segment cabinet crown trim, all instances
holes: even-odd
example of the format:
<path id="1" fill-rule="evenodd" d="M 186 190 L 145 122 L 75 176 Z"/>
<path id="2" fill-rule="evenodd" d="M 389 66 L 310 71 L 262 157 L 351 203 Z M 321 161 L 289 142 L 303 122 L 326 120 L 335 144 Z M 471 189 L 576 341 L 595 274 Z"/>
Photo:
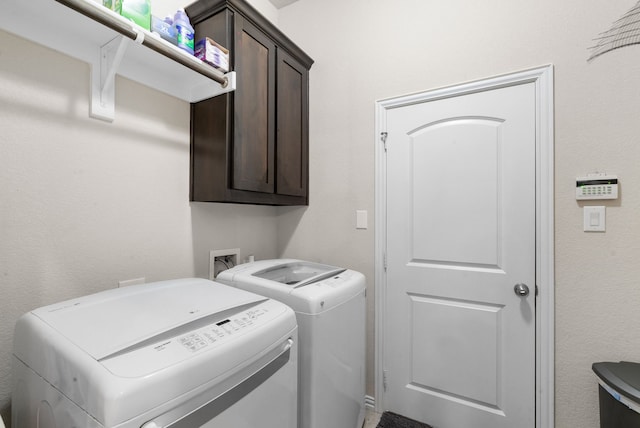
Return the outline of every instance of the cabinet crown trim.
<path id="1" fill-rule="evenodd" d="M 274 40 L 278 45 L 299 61 L 309 70 L 314 62 L 312 58 L 307 54 L 289 38 L 276 26 L 246 1 L 242 0 L 200 0 L 186 7 L 186 11 L 193 25 L 199 23 L 222 10 L 228 8 L 240 14 L 254 25 L 265 30 L 270 38 Z"/>

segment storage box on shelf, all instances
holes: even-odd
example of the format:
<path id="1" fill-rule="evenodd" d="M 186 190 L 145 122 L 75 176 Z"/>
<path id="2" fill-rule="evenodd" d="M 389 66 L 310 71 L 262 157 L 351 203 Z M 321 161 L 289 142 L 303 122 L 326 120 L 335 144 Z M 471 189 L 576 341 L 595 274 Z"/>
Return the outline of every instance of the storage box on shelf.
<path id="1" fill-rule="evenodd" d="M 226 73 L 229 69 L 229 51 L 225 48 L 213 40 L 207 37 L 205 37 L 197 41 L 195 45 L 195 56 L 207 63 Z"/>

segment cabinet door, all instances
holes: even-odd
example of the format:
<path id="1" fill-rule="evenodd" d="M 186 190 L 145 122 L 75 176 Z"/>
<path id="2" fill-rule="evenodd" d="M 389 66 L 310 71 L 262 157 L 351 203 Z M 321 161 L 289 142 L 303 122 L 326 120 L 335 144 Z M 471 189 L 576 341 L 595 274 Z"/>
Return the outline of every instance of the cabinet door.
<path id="1" fill-rule="evenodd" d="M 232 189 L 269 193 L 273 193 L 275 189 L 274 158 L 275 154 L 275 80 L 276 48 L 274 42 L 248 21 L 236 14 L 235 25 L 235 66 L 237 82 L 237 88 L 234 94 L 234 126 L 232 176 Z"/>
<path id="2" fill-rule="evenodd" d="M 276 193 L 284 195 L 297 196 L 306 196 L 308 187 L 308 70 L 301 64 L 280 48 L 277 55 L 277 138 L 276 171 Z"/>

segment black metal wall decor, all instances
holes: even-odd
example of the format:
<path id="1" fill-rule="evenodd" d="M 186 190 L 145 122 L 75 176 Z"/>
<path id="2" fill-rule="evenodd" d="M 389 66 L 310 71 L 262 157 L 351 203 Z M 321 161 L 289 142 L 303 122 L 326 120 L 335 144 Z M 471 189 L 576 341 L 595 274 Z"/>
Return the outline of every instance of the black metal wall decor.
<path id="1" fill-rule="evenodd" d="M 603 54 L 616 49 L 635 44 L 640 44 L 640 1 L 619 19 L 613 23 L 612 28 L 602 33 L 596 38 L 597 44 L 590 48 L 591 52 L 588 62 Z"/>

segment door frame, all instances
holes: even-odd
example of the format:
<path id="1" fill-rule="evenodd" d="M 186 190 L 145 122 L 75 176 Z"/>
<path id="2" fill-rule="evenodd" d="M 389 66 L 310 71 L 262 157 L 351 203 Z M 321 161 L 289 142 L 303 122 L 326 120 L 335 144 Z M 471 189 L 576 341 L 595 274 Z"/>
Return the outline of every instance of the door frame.
<path id="1" fill-rule="evenodd" d="M 536 96 L 536 266 L 536 428 L 554 428 L 554 327 L 554 296 L 555 292 L 554 269 L 554 100 L 553 64 L 531 69 L 418 93 L 380 100 L 376 102 L 375 130 L 375 321 L 375 398 L 375 409 L 379 412 L 385 411 L 382 398 L 384 394 L 384 363 L 383 359 L 386 289 L 386 275 L 385 271 L 386 257 L 386 182 L 387 174 L 384 135 L 387 129 L 386 116 L 388 110 L 418 103 L 528 83 L 535 83 Z"/>

